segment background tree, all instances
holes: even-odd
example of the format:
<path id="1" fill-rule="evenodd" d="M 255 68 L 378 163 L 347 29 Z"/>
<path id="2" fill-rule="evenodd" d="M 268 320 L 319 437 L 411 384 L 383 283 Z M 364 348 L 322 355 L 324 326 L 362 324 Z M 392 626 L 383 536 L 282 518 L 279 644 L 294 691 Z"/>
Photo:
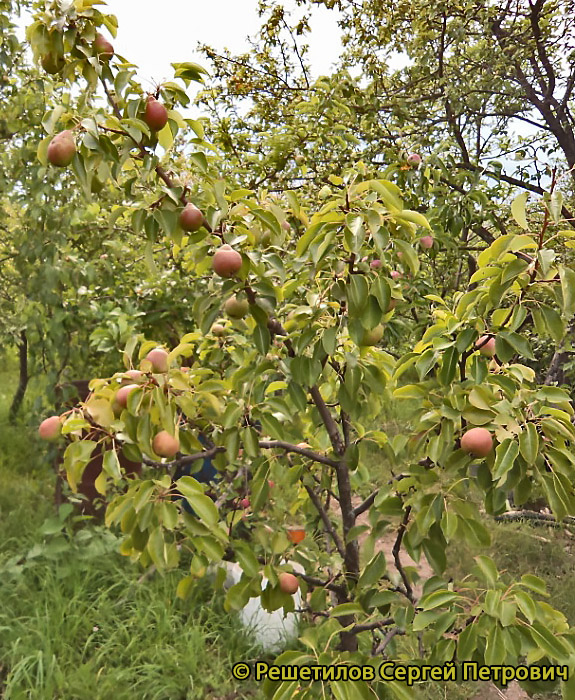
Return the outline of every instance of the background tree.
<path id="1" fill-rule="evenodd" d="M 553 180 L 552 206 L 572 226 L 571 199 L 573 126 L 572 95 L 574 80 L 572 62 L 563 58 L 572 54 L 572 14 L 569 3 L 505 3 L 496 7 L 484 2 L 429 7 L 417 2 L 391 6 L 380 2 L 366 4 L 322 2 L 339 13 L 345 51 L 335 74 L 313 80 L 305 59 L 306 17 L 290 26 L 290 17 L 280 5 L 261 3 L 266 20 L 250 54 L 235 56 L 204 49 L 213 64 L 214 82 L 202 100 L 213 109 L 213 136 L 237 168 L 249 167 L 273 189 L 305 189 L 308 183 L 319 190 L 331 172 L 339 173 L 360 157 L 414 195 L 409 205 L 427 213 L 442 251 L 434 256 L 433 281 L 445 297 L 460 287 L 476 271 L 476 253 L 497 236 L 508 232 L 505 210 L 513 187 L 542 196 Z M 538 346 L 537 374 L 549 383 L 560 382 L 573 379 L 569 362 L 572 328 L 566 337 Z M 273 165 L 274 149 L 268 147 L 266 160 L 259 154 L 268 139 L 281 144 L 285 157 Z M 414 149 L 425 157 L 420 168 L 409 167 L 405 156 Z M 564 158 L 570 169 L 554 178 L 551 169 Z M 406 66 L 393 70 L 400 57 Z M 429 290 L 418 287 L 418 298 Z"/>

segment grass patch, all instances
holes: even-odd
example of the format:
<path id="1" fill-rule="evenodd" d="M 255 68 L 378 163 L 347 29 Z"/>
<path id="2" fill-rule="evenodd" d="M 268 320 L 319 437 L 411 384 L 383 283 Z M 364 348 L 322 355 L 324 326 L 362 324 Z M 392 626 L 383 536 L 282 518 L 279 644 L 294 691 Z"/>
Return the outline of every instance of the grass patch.
<path id="1" fill-rule="evenodd" d="M 113 698 L 168 700 L 214 697 L 229 693 L 235 698 L 253 697 L 253 687 L 233 680 L 230 670 L 236 660 L 253 658 L 258 655 L 250 640 L 223 610 L 220 596 L 210 591 L 207 584 L 198 588 L 193 598 L 185 603 L 173 598 L 178 574 L 159 576 L 139 582 L 136 569 L 112 552 L 83 566 L 61 568 L 58 562 L 48 562 L 35 567 L 10 585 L 0 584 L 3 605 L 0 614 L 0 654 L 4 667 L 4 695 L 5 699 L 22 697 L 73 698 L 80 700 Z"/>

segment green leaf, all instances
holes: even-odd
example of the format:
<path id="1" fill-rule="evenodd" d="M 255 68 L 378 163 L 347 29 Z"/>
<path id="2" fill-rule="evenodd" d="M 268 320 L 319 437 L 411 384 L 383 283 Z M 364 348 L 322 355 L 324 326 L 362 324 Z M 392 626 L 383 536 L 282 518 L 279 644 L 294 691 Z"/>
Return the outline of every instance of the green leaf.
<path id="1" fill-rule="evenodd" d="M 322 339 L 322 345 L 324 350 L 327 355 L 334 355 L 337 345 L 337 327 L 332 327 L 327 329 L 323 332 Z"/>
<path id="2" fill-rule="evenodd" d="M 171 64 L 175 71 L 174 76 L 177 78 L 181 78 L 187 81 L 203 82 L 203 75 L 208 73 L 201 65 L 190 62 L 182 62 L 180 63 L 171 63 Z"/>
<path id="3" fill-rule="evenodd" d="M 347 286 L 347 298 L 349 306 L 349 313 L 351 318 L 359 318 L 362 314 L 363 310 L 366 306 L 369 289 L 366 279 L 363 275 L 352 275 Z"/>
<path id="4" fill-rule="evenodd" d="M 434 622 L 445 613 L 443 610 L 436 609 L 434 610 L 429 610 L 420 612 L 416 614 L 413 621 L 412 626 L 413 631 L 420 631 L 424 629 Z"/>
<path id="5" fill-rule="evenodd" d="M 365 567 L 358 581 L 358 589 L 366 588 L 375 584 L 380 581 L 386 570 L 386 560 L 383 552 L 378 552 L 373 558 Z"/>
<path id="6" fill-rule="evenodd" d="M 257 576 L 261 568 L 257 558 L 248 544 L 243 542 L 236 541 L 233 545 L 237 558 L 239 564 L 246 575 L 253 578 Z"/>
<path id="7" fill-rule="evenodd" d="M 453 381 L 458 367 L 459 353 L 456 347 L 452 346 L 443 353 L 441 369 L 439 375 L 440 380 L 443 385 L 450 385 Z"/>
<path id="8" fill-rule="evenodd" d="M 352 603 L 345 603 L 335 606 L 332 610 L 330 614 L 333 617 L 337 617 L 354 614 L 360 614 L 365 612 L 362 606 L 358 603 Z"/>
<path id="9" fill-rule="evenodd" d="M 194 581 L 194 578 L 191 576 L 186 576 L 179 581 L 176 590 L 176 596 L 182 600 L 186 600 L 189 596 L 191 594 Z"/>
<path id="10" fill-rule="evenodd" d="M 162 529 L 158 527 L 150 531 L 146 549 L 152 561 L 159 570 L 165 568 L 167 562 L 166 558 L 165 543 Z"/>
<path id="11" fill-rule="evenodd" d="M 551 214 L 553 221 L 556 223 L 560 221 L 562 215 L 563 197 L 563 193 L 559 190 L 555 190 L 550 197 L 549 206 L 549 210 Z"/>
<path id="12" fill-rule="evenodd" d="M 539 623 L 534 621 L 529 629 L 534 642 L 551 658 L 563 663 L 567 663 L 572 654 L 567 643 L 557 637 L 548 629 Z"/>
<path id="13" fill-rule="evenodd" d="M 519 448 L 521 455 L 529 466 L 534 463 L 539 451 L 539 436 L 536 427 L 533 423 L 530 422 L 525 425 L 524 429 L 519 436 Z"/>
<path id="14" fill-rule="evenodd" d="M 477 626 L 474 624 L 469 624 L 462 632 L 459 636 L 457 644 L 457 657 L 459 661 L 465 661 L 471 659 L 477 648 Z"/>
<path id="15" fill-rule="evenodd" d="M 504 640 L 503 631 L 497 622 L 490 631 L 487 637 L 485 655 L 485 663 L 490 666 L 497 664 L 501 664 L 506 657 L 507 653 Z"/>
<path id="16" fill-rule="evenodd" d="M 494 562 L 491 558 L 485 555 L 480 555 L 475 557 L 476 563 L 484 578 L 489 585 L 495 585 L 499 577 L 499 574 Z"/>
<path id="17" fill-rule="evenodd" d="M 203 521 L 208 525 L 214 525 L 218 522 L 219 518 L 218 510 L 211 498 L 202 493 L 188 491 L 184 496 L 198 516 Z"/>
<path id="18" fill-rule="evenodd" d="M 263 355 L 266 355 L 269 349 L 271 342 L 271 337 L 268 328 L 261 325 L 257 325 L 254 330 L 253 337 L 254 343 L 259 352 Z"/>
<path id="19" fill-rule="evenodd" d="M 565 266 L 560 266 L 559 271 L 563 301 L 563 313 L 567 319 L 571 318 L 575 312 L 575 271 Z"/>
<path id="20" fill-rule="evenodd" d="M 105 453 L 103 459 L 103 470 L 115 481 L 120 480 L 122 476 L 121 469 L 117 453 L 115 450 L 110 450 Z"/>
<path id="21" fill-rule="evenodd" d="M 537 615 L 537 609 L 536 604 L 530 596 L 525 591 L 519 590 L 515 590 L 514 593 L 515 600 L 520 610 L 531 624 Z"/>
<path id="22" fill-rule="evenodd" d="M 534 575 L 530 574 L 526 574 L 521 577 L 521 585 L 542 595 L 548 596 L 546 589 L 546 585 L 544 581 L 540 578 Z"/>
<path id="23" fill-rule="evenodd" d="M 401 211 L 401 213 L 396 215 L 396 219 L 400 221 L 403 220 L 408 221 L 414 223 L 418 226 L 425 228 L 431 231 L 431 227 L 428 221 L 424 215 L 416 211 L 408 210 L 405 209 Z"/>
<path id="24" fill-rule="evenodd" d="M 528 196 L 528 192 L 523 192 L 516 196 L 511 205 L 511 212 L 513 217 L 522 229 L 528 229 L 528 223 L 526 217 L 525 209 Z"/>
<path id="25" fill-rule="evenodd" d="M 501 480 L 513 466 L 519 453 L 519 445 L 514 439 L 507 438 L 497 446 L 495 463 L 492 470 L 493 480 Z"/>
<path id="26" fill-rule="evenodd" d="M 446 590 L 439 590 L 422 597 L 419 602 L 420 607 L 424 610 L 431 610 L 440 607 L 448 606 L 451 603 L 460 599 L 459 594 Z"/>
<path id="27" fill-rule="evenodd" d="M 76 492 L 78 483 L 81 479 L 85 468 L 91 457 L 97 443 L 90 440 L 82 440 L 70 443 L 65 450 L 63 464 L 67 474 L 67 478 L 71 489 Z"/>
<path id="28" fill-rule="evenodd" d="M 498 334 L 496 341 L 496 348 L 497 346 L 497 341 L 502 340 L 506 342 L 521 356 L 528 359 L 533 360 L 535 359 L 529 341 L 516 333 L 502 330 Z"/>

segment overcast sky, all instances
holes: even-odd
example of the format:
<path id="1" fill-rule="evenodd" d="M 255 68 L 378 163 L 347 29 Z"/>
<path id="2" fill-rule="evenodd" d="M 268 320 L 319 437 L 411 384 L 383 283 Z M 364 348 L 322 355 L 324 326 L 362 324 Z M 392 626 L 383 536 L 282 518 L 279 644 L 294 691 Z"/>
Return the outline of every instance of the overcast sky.
<path id="1" fill-rule="evenodd" d="M 107 0 L 108 10 L 102 6 L 102 10 L 116 15 L 119 23 L 118 37 L 114 42 L 118 52 L 139 66 L 139 75 L 145 88 L 151 88 L 153 83 L 172 78 L 171 62 L 193 61 L 209 67 L 202 55 L 196 49 L 198 42 L 209 44 L 218 51 L 226 47 L 236 54 L 250 50 L 245 37 L 256 34 L 262 23 L 257 13 L 258 0 L 210 0 L 206 2 L 195 2 L 188 0 L 166 0 L 162 3 L 154 0 Z M 336 62 L 342 49 L 336 13 L 329 11 L 322 7 L 314 7 L 309 59 L 315 76 L 328 72 L 332 64 Z M 285 7 L 295 8 L 295 3 L 291 0 L 286 0 Z M 300 16 L 301 10 L 294 9 L 296 16 Z"/>

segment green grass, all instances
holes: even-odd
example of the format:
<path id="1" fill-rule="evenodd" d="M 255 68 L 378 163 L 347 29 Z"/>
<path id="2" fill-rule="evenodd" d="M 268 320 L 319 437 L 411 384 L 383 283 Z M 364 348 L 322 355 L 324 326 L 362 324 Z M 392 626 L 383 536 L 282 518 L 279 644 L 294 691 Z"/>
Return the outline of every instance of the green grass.
<path id="1" fill-rule="evenodd" d="M 186 604 L 173 598 L 178 575 L 159 576 L 140 582 L 134 569 L 109 552 L 106 557 L 61 575 L 58 564 L 48 562 L 28 571 L 15 583 L 0 586 L 3 605 L 0 614 L 0 644 L 6 699 L 30 697 L 75 699 L 136 698 L 163 700 L 216 697 L 233 692 L 233 698 L 253 697 L 252 689 L 234 682 L 229 671 L 236 660 L 254 658 L 258 654 L 239 627 L 223 611 L 220 598 L 202 586 Z"/>

